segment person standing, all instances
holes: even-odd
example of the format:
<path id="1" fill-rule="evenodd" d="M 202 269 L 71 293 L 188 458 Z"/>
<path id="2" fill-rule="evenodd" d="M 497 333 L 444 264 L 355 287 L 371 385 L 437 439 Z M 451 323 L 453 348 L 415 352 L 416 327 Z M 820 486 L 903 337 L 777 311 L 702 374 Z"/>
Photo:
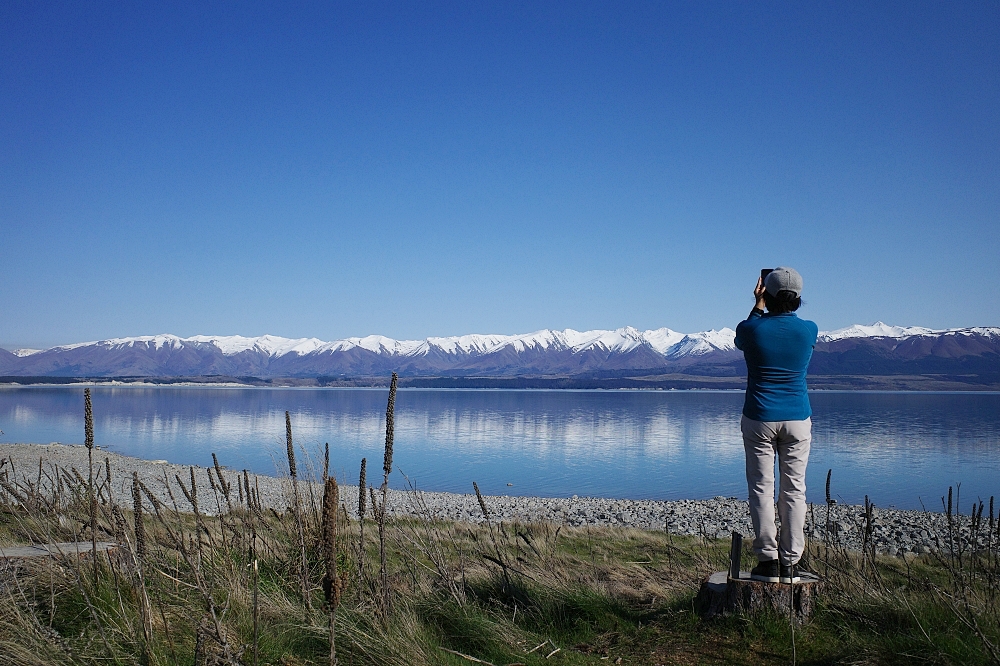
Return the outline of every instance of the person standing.
<path id="1" fill-rule="evenodd" d="M 802 279 L 798 272 L 789 267 L 778 267 L 769 272 L 763 271 L 754 291 L 755 305 L 747 319 L 736 327 L 735 346 L 744 353 L 748 371 L 747 387 L 741 422 L 745 451 L 750 514 L 755 536 L 752 546 L 759 563 L 751 570 L 751 578 L 762 581 L 791 583 L 799 580 L 797 566 L 805 547 L 804 528 L 806 512 L 805 479 L 811 441 L 811 407 L 807 391 L 806 374 L 818 333 L 817 324 L 797 317 L 796 312 L 801 305 Z M 782 527 L 779 543 L 774 510 L 775 453 L 778 457 L 779 487 L 778 511 Z"/>

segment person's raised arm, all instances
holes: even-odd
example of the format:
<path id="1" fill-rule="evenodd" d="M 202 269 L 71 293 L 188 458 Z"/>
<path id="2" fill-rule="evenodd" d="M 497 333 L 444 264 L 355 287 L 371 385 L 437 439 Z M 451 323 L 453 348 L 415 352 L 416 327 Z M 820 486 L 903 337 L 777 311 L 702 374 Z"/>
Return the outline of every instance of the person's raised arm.
<path id="1" fill-rule="evenodd" d="M 764 296 L 765 288 L 762 278 L 758 278 L 758 280 L 754 290 L 755 305 L 747 319 L 757 316 L 763 315 L 765 311 L 765 305 Z"/>
<path id="2" fill-rule="evenodd" d="M 765 310 L 765 305 L 763 296 L 764 292 L 763 280 L 759 277 L 757 283 L 754 289 L 755 305 L 748 316 L 747 321 L 757 318 L 763 315 Z M 736 333 L 734 342 L 737 349 L 743 349 L 742 332 L 744 322 L 741 322 L 736 329 Z"/>

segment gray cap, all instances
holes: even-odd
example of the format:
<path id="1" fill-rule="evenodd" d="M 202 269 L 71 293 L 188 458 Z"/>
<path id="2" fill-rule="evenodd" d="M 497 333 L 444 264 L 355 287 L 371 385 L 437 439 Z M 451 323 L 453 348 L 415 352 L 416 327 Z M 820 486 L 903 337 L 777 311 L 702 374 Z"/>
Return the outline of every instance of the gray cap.
<path id="1" fill-rule="evenodd" d="M 770 272 L 765 278 L 764 285 L 767 292 L 775 296 L 781 291 L 788 291 L 793 292 L 796 297 L 801 297 L 803 283 L 801 275 L 795 270 L 789 267 L 777 267 Z"/>

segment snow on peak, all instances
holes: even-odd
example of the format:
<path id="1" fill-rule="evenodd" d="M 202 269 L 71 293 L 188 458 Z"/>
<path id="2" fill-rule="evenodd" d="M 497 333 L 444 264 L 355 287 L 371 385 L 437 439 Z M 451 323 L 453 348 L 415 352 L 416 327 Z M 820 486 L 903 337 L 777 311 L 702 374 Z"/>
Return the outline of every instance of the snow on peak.
<path id="1" fill-rule="evenodd" d="M 427 337 L 426 342 L 426 348 L 436 348 L 450 354 L 458 353 L 473 354 L 488 354 L 514 341 L 519 336 L 472 334 L 460 336 L 446 337 Z"/>
<path id="2" fill-rule="evenodd" d="M 735 330 L 727 328 L 683 335 L 679 341 L 669 347 L 664 354 L 669 358 L 678 358 L 686 356 L 701 356 L 714 351 L 735 351 Z"/>
<path id="3" fill-rule="evenodd" d="M 642 333 L 632 327 L 624 327 L 612 331 L 608 330 L 595 330 L 583 332 L 579 332 L 569 329 L 561 332 L 572 352 L 578 352 L 593 348 L 602 348 L 606 350 L 624 352 L 637 348 L 645 343 Z"/>
<path id="4" fill-rule="evenodd" d="M 183 340 L 198 343 L 215 345 L 225 356 L 233 355 L 249 351 L 257 351 L 272 357 L 276 357 L 291 353 L 302 355 L 315 351 L 327 343 L 315 338 L 290 339 L 277 336 L 267 335 L 251 338 L 235 335 L 233 336 L 195 336 Z"/>
<path id="5" fill-rule="evenodd" d="M 27 348 L 20 348 L 18 349 L 14 349 L 11 353 L 18 357 L 26 357 L 38 353 L 43 350 Z"/>
<path id="6" fill-rule="evenodd" d="M 565 332 L 561 333 L 546 329 L 530 333 L 508 336 L 498 336 L 504 338 L 498 342 L 495 351 L 510 346 L 515 352 L 520 353 L 530 348 L 539 348 L 545 350 L 552 348 L 563 348 L 568 347 L 565 336 Z"/>
<path id="7" fill-rule="evenodd" d="M 211 345 L 227 356 L 247 351 L 257 351 L 272 356 L 280 356 L 288 353 L 305 354 L 314 351 L 326 343 L 315 338 L 291 339 L 268 335 L 251 338 L 236 335 L 232 336 L 210 336 L 198 335 L 185 338 L 169 334 L 115 338 L 97 341 L 58 346 L 55 350 L 66 351 L 88 346 L 98 346 L 110 349 L 122 349 L 138 347 L 145 347 L 159 350 L 164 348 L 181 349 L 187 345 Z"/>
<path id="8" fill-rule="evenodd" d="M 687 334 L 680 333 L 667 328 L 661 328 L 654 330 L 648 330 L 642 333 L 645 340 L 652 346 L 654 350 L 661 354 L 666 355 L 669 349 L 683 340 Z"/>
<path id="9" fill-rule="evenodd" d="M 892 326 L 879 321 L 869 325 L 861 325 L 857 324 L 830 332 L 824 332 L 820 334 L 820 338 L 825 341 L 831 341 L 848 338 L 878 337 L 897 338 L 902 338 L 920 335 L 927 335 L 947 332 L 947 330 L 936 330 L 923 327 L 908 327 Z"/>
<path id="10" fill-rule="evenodd" d="M 323 352 L 331 353 L 341 351 L 347 351 L 357 348 L 376 353 L 387 353 L 391 355 L 414 355 L 422 352 L 426 345 L 425 341 L 398 341 L 381 335 L 370 335 L 363 337 L 354 337 L 327 343 L 323 343 L 319 350 Z"/>
<path id="11" fill-rule="evenodd" d="M 158 350 L 165 347 L 178 348 L 183 346 L 184 339 L 168 334 L 159 334 L 161 335 L 114 338 L 90 342 L 58 346 L 54 349 L 65 351 L 87 346 L 98 346 L 110 349 L 124 349 L 139 346 L 152 347 Z"/>
<path id="12" fill-rule="evenodd" d="M 1000 327 L 973 327 L 965 329 L 961 329 L 962 332 L 968 334 L 976 334 L 988 337 L 1000 337 Z"/>

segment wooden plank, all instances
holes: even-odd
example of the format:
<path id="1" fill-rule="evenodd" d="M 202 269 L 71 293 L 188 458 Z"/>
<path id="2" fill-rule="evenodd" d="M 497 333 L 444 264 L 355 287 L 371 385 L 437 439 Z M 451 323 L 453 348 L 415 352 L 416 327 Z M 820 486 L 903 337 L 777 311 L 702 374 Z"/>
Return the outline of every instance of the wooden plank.
<path id="1" fill-rule="evenodd" d="M 20 546 L 0 546 L 0 559 L 16 559 L 68 555 L 85 555 L 91 552 L 93 545 L 89 542 L 61 542 Z M 119 544 L 111 542 L 97 542 L 97 552 L 105 552 L 117 548 Z"/>

